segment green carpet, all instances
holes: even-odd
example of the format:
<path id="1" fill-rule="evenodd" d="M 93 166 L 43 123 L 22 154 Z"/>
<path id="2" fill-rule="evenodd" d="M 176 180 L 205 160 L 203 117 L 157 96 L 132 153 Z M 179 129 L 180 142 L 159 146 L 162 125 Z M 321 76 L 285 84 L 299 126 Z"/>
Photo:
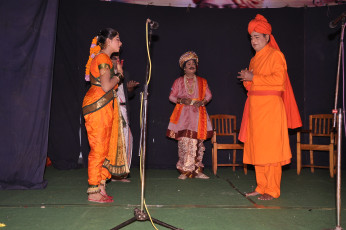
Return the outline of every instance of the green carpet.
<path id="1" fill-rule="evenodd" d="M 256 185 L 254 171 L 250 169 L 247 176 L 240 168 L 234 172 L 228 167 L 218 168 L 218 175 L 214 176 L 208 168 L 205 173 L 210 176 L 210 180 L 193 179 L 177 180 L 178 172 L 175 170 L 146 170 L 145 198 L 150 214 L 155 218 L 178 228 L 195 230 L 206 229 L 247 229 L 251 230 L 292 229 L 331 229 L 336 227 L 335 179 L 329 178 L 328 170 L 317 170 L 312 174 L 307 168 L 297 177 L 295 169 L 283 170 L 281 190 L 281 198 L 269 201 L 260 201 L 255 198 L 247 199 L 243 194 L 254 189 Z M 5 230 L 16 229 L 33 229 L 38 230 L 53 229 L 76 229 L 81 230 L 110 229 L 133 217 L 134 208 L 139 207 L 141 186 L 139 178 L 139 170 L 135 168 L 131 170 L 130 183 L 112 182 L 107 184 L 107 192 L 114 197 L 115 202 L 110 204 L 95 204 L 87 201 L 87 169 L 82 169 L 67 171 L 60 171 L 48 166 L 44 177 L 48 182 L 47 188 L 43 190 L 0 190 L 0 223 L 7 225 L 0 228 Z M 149 221 L 137 221 L 122 229 L 154 229 Z M 346 228 L 346 210 L 343 204 L 341 214 L 341 226 Z M 342 198 L 346 196 L 344 184 L 342 190 Z M 159 229 L 168 229 L 159 225 L 155 225 Z"/>

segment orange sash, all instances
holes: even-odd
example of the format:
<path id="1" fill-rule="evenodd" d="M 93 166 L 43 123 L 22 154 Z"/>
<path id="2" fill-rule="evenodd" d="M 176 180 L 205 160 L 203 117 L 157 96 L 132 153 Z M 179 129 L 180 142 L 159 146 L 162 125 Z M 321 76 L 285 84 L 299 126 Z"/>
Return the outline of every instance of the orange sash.
<path id="1" fill-rule="evenodd" d="M 184 104 L 176 104 L 176 105 L 170 118 L 170 122 L 176 124 L 178 123 L 179 119 L 180 116 L 182 111 L 183 105 Z"/>
<path id="2" fill-rule="evenodd" d="M 205 140 L 207 136 L 207 115 L 205 106 L 200 106 L 199 109 L 199 119 L 198 126 L 197 139 L 201 140 Z M 198 77 L 199 95 L 199 99 L 200 101 L 204 99 L 205 97 L 206 89 L 207 85 L 207 81 L 205 79 Z"/>
<path id="3" fill-rule="evenodd" d="M 287 76 L 286 81 L 286 86 L 282 96 L 285 107 L 287 118 L 287 124 L 288 128 L 293 129 L 300 127 L 302 127 L 302 123 L 300 115 L 298 108 L 293 91 L 288 74 L 286 73 Z"/>

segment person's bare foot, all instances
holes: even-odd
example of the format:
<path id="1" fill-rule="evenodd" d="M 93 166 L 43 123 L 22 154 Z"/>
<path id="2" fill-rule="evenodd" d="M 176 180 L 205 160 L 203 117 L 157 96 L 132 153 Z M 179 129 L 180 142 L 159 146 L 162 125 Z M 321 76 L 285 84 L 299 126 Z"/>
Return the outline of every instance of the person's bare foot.
<path id="1" fill-rule="evenodd" d="M 88 197 L 88 201 L 92 202 L 101 203 L 112 203 L 113 201 L 113 199 L 108 198 L 104 196 L 100 193 L 96 193 L 92 194 L 89 194 Z"/>
<path id="2" fill-rule="evenodd" d="M 182 174 L 177 178 L 183 180 L 187 179 L 187 176 L 184 174 Z"/>
<path id="3" fill-rule="evenodd" d="M 209 179 L 209 177 L 203 173 L 198 173 L 195 177 L 195 178 L 204 179 Z"/>
<path id="4" fill-rule="evenodd" d="M 258 197 L 259 200 L 271 200 L 275 198 L 270 195 L 265 193 L 266 194 L 261 195 L 263 196 Z"/>
<path id="5" fill-rule="evenodd" d="M 118 182 L 116 181 L 122 182 L 126 182 L 124 183 L 132 182 L 128 179 L 124 178 L 120 179 L 111 179 L 112 182 Z"/>
<path id="6" fill-rule="evenodd" d="M 248 193 L 245 194 L 246 197 L 250 197 L 254 196 L 261 195 L 261 194 L 255 191 Z"/>

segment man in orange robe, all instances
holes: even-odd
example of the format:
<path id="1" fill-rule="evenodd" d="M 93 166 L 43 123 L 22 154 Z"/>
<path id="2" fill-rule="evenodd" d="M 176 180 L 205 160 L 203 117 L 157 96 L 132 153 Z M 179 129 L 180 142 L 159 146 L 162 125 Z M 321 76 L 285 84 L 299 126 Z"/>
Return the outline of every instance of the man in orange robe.
<path id="1" fill-rule="evenodd" d="M 296 128 L 302 126 L 301 120 L 287 72 L 287 67 L 285 57 L 280 51 L 278 46 L 271 32 L 271 26 L 263 16 L 258 14 L 255 19 L 251 20 L 248 26 L 248 31 L 251 36 L 251 44 L 256 52 L 255 56 L 251 60 L 249 69 L 240 70 L 238 78 L 243 82 L 248 92 L 248 98 L 245 105 L 239 140 L 244 142 L 244 153 L 243 160 L 244 164 L 251 164 L 255 166 L 257 186 L 254 192 L 245 194 L 248 196 L 262 195 L 257 199 L 264 200 L 269 200 L 280 197 L 280 187 L 282 170 L 282 166 L 290 163 L 292 157 L 289 143 L 288 128 Z"/>

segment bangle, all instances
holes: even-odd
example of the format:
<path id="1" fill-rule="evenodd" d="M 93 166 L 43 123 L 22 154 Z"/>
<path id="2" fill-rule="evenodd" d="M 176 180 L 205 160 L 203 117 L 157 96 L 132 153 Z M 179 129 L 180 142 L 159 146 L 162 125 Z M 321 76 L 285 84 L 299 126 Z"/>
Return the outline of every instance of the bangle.
<path id="1" fill-rule="evenodd" d="M 207 103 L 208 102 L 204 99 L 200 102 L 202 102 L 202 105 L 200 106 L 205 106 Z"/>
<path id="2" fill-rule="evenodd" d="M 115 76 L 117 76 L 121 81 L 124 77 L 123 74 L 119 73 L 115 74 Z"/>

